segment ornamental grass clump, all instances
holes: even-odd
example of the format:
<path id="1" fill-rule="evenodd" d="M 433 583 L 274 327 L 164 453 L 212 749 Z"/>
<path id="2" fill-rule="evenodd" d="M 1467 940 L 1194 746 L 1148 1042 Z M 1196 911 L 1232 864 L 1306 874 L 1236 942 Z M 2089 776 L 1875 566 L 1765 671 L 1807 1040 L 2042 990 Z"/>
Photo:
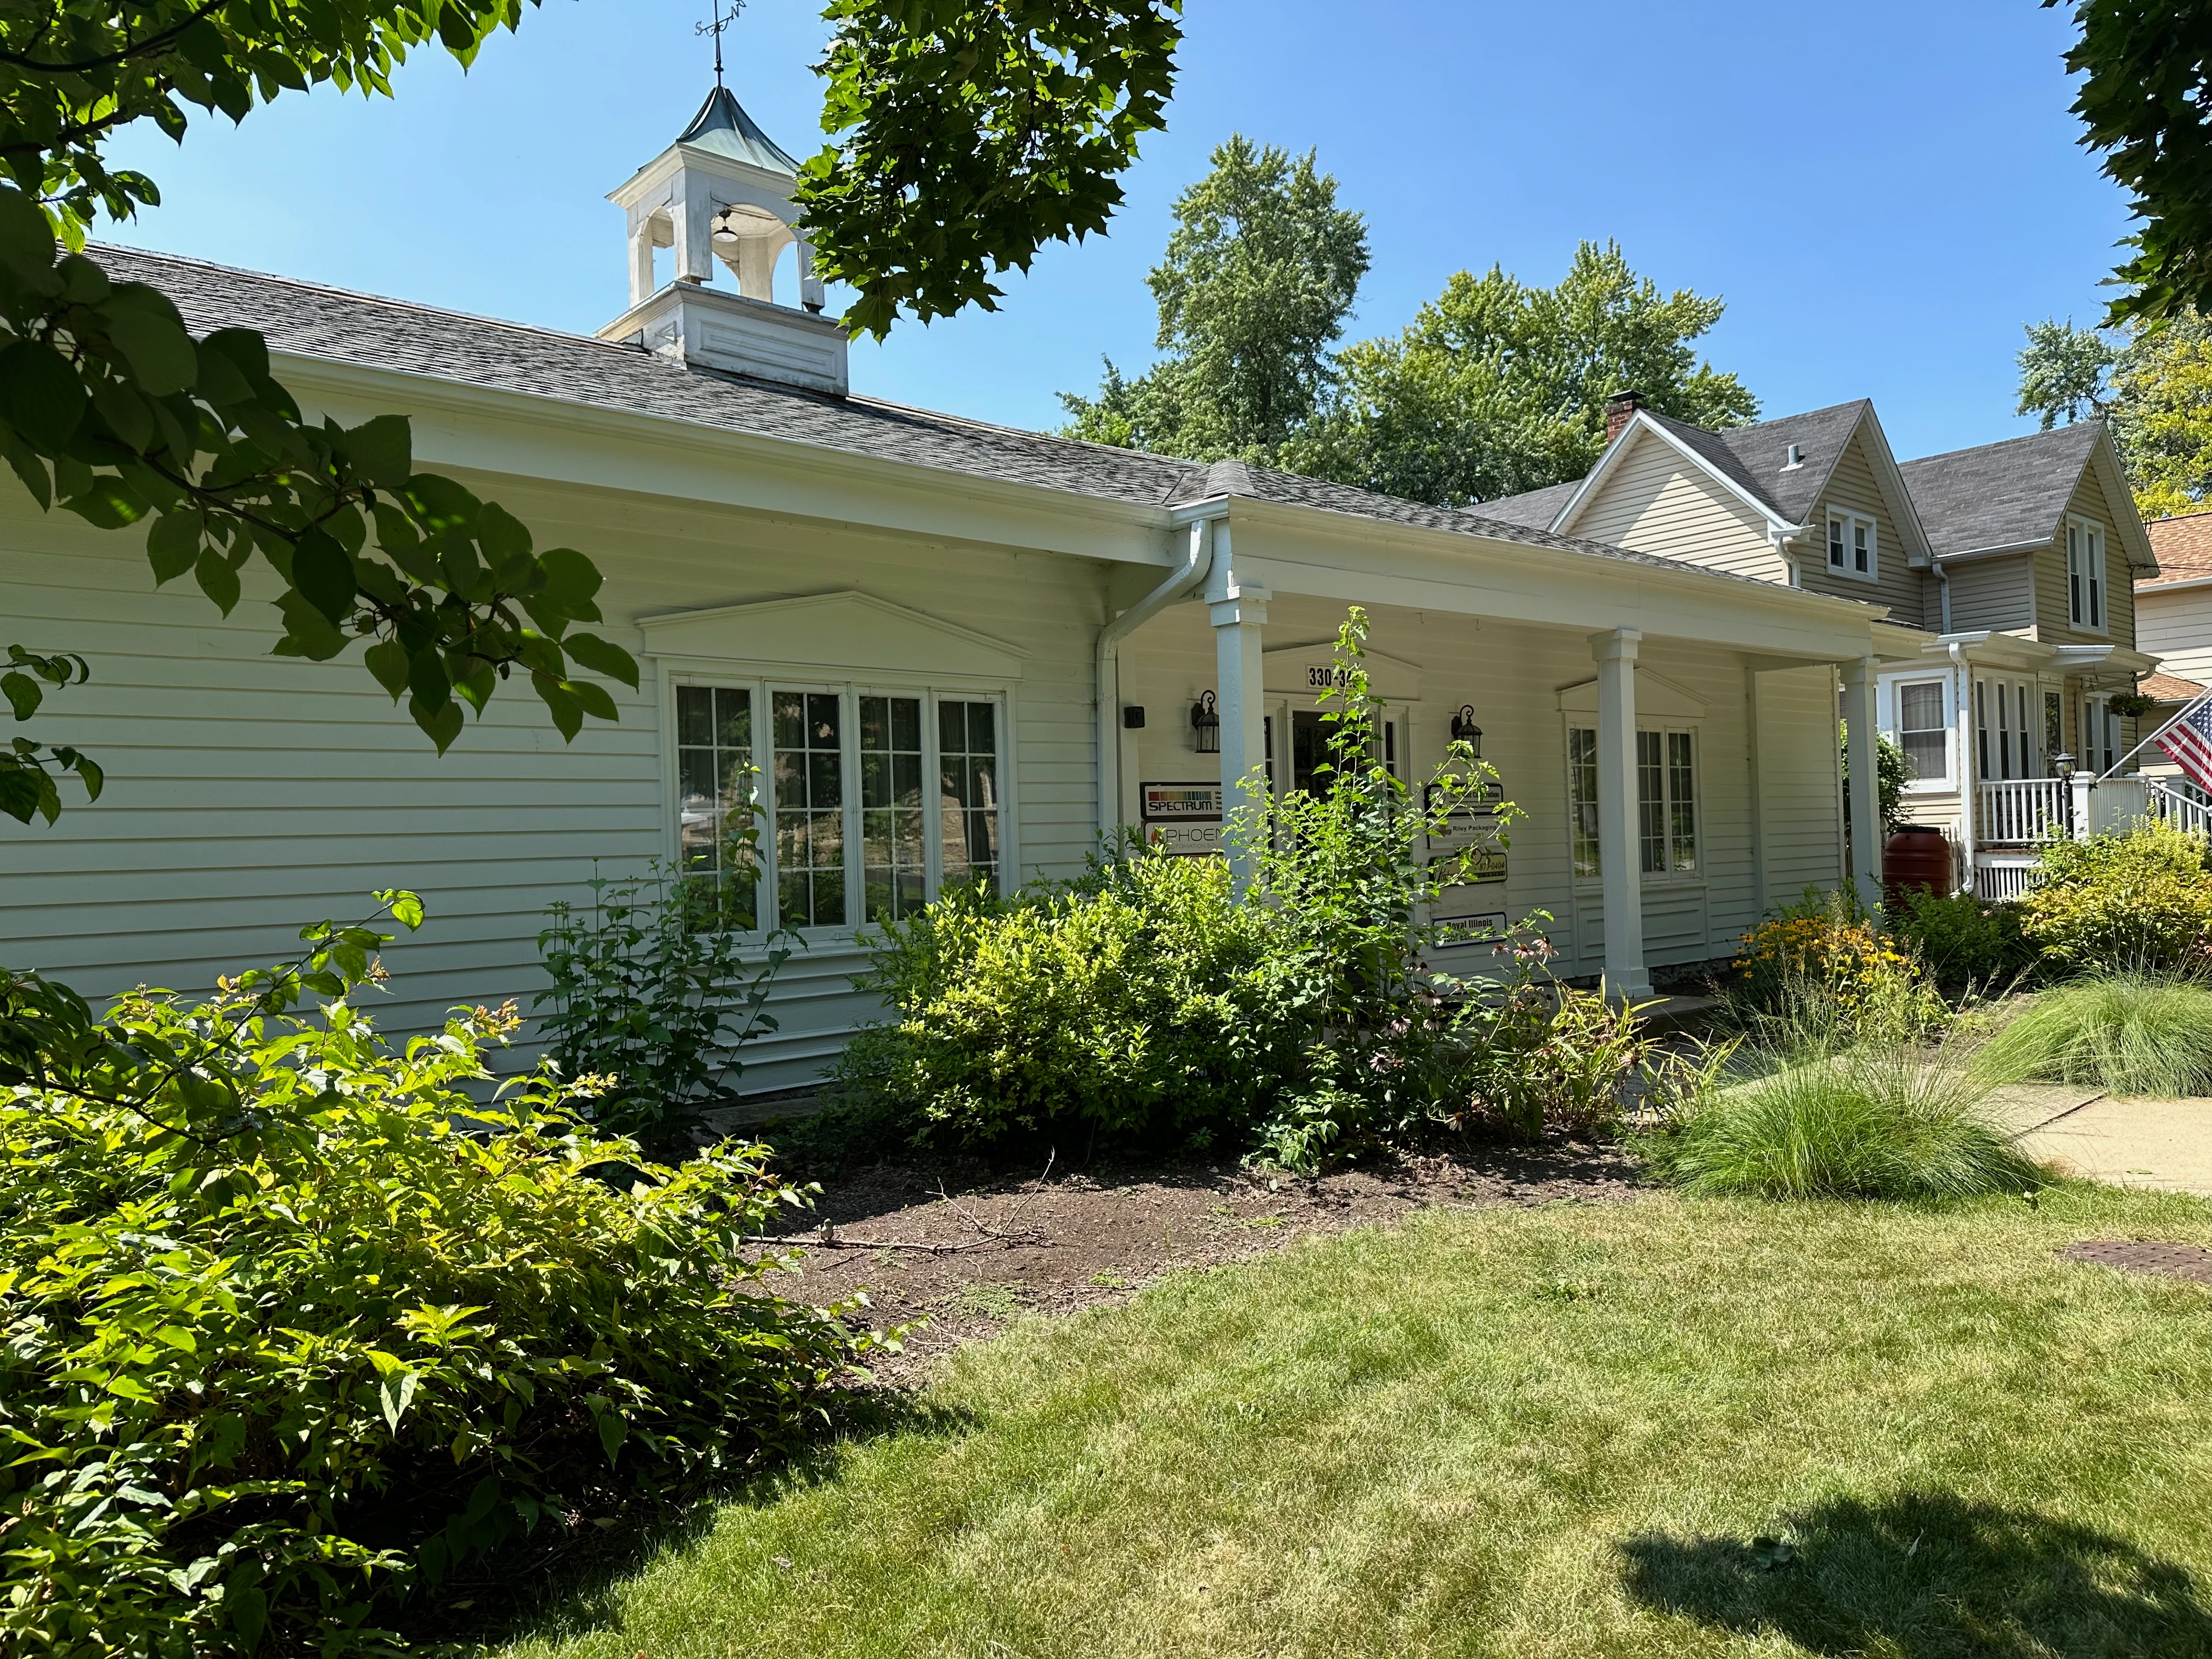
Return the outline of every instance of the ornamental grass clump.
<path id="1" fill-rule="evenodd" d="M 438 1036 L 388 1046 L 349 1000 L 382 935 L 320 927 L 303 965 L 240 975 L 198 1006 L 157 991 L 125 996 L 103 1021 L 66 989 L 32 975 L 0 974 L 0 1653 L 180 1655 L 254 1650 L 343 1656 L 388 1650 L 425 1599 L 499 1551 L 555 1546 L 655 1499 L 736 1472 L 809 1434 L 866 1346 L 837 1317 L 769 1294 L 758 1237 L 769 1215 L 804 1200 L 767 1173 L 763 1149 L 727 1146 L 675 1170 L 653 1166 L 633 1142 L 600 1137 L 573 1109 L 591 1082 L 540 1071 L 495 1091 L 483 1057 L 520 1024 L 513 1008 L 459 1012 Z M 392 912 L 413 926 L 420 903 L 393 894 Z M 313 1014 L 299 1009 L 307 991 L 335 997 Z"/>
<path id="2" fill-rule="evenodd" d="M 1710 1088 L 1635 1140 L 1637 1147 L 1659 1177 L 1691 1194 L 1794 1199 L 1941 1200 L 2037 1188 L 2044 1177 L 1979 1109 L 1986 1092 L 1954 1054 L 1886 1046 L 1801 1056 L 1754 1081 Z"/>
<path id="3" fill-rule="evenodd" d="M 2045 991 L 1996 1032 L 1977 1056 L 1978 1070 L 1996 1082 L 2047 1080 L 2094 1086 L 2121 1094 L 2172 1097 L 2212 1094 L 2212 988 L 2201 981 L 2139 974 L 2114 974 L 2081 980 Z"/>

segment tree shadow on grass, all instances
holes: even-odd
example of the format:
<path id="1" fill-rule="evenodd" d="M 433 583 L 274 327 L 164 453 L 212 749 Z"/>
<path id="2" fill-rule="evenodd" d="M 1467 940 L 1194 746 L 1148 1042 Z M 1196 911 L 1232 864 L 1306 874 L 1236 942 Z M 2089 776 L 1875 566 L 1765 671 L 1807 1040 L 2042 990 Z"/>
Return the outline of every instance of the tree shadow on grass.
<path id="1" fill-rule="evenodd" d="M 728 1506 L 766 1507 L 796 1492 L 835 1480 L 860 1445 L 898 1434 L 953 1439 L 974 1431 L 979 1421 L 970 1413 L 892 1389 L 870 1389 L 847 1395 L 836 1410 L 834 1428 L 793 1452 L 720 1488 L 697 1489 L 635 1509 L 612 1523 L 556 1540 L 542 1540 L 504 1552 L 401 1616 L 401 1634 L 438 1652 L 474 1652 L 537 1634 L 568 1638 L 620 1626 L 622 1589 L 628 1581 L 661 1560 L 703 1547 Z"/>
<path id="2" fill-rule="evenodd" d="M 1970 1502 L 1953 1493 L 1921 1491 L 1870 1503 L 1839 1498 L 1788 1520 L 1779 1550 L 1733 1539 L 1642 1535 L 1622 1544 L 1628 1594 L 1644 1605 L 1742 1634 L 1777 1632 L 1813 1654 L 1904 1659 L 2122 1659 L 2122 1656 L 2212 1656 L 2212 1622 L 2188 1571 L 2110 1534 L 2025 1510 Z"/>

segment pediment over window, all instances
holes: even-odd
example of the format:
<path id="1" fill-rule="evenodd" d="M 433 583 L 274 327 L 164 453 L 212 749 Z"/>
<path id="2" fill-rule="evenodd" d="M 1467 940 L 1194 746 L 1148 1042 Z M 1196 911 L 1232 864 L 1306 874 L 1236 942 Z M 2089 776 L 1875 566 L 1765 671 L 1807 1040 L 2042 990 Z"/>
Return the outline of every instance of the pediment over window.
<path id="1" fill-rule="evenodd" d="M 640 618 L 647 656 L 728 665 L 832 669 L 862 676 L 873 672 L 906 676 L 954 675 L 1007 680 L 1020 678 L 1025 653 L 1016 646 L 861 592 L 841 592 L 669 613 Z"/>
<path id="2" fill-rule="evenodd" d="M 1703 720 L 1707 711 L 1706 702 L 1657 674 L 1639 668 L 1635 674 L 1634 697 L 1638 718 L 1693 721 Z M 1557 695 L 1561 713 L 1595 715 L 1598 709 L 1598 681 L 1595 678 L 1564 688 Z"/>

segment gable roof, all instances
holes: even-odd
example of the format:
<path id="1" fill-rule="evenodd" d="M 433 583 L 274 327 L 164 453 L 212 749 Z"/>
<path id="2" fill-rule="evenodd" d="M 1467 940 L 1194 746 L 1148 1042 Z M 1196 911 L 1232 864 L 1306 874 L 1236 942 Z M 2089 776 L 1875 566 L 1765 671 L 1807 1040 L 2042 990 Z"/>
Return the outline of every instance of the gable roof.
<path id="1" fill-rule="evenodd" d="M 675 143 L 714 153 L 773 172 L 795 177 L 801 165 L 773 142 L 724 87 L 719 83 Z"/>
<path id="2" fill-rule="evenodd" d="M 1794 524 L 1803 523 L 1825 491 L 1856 432 L 1873 416 L 1871 400 L 1862 399 L 1708 434 L 1782 517 Z M 1795 443 L 1802 452 L 1801 465 L 1788 467 L 1789 449 Z"/>
<path id="3" fill-rule="evenodd" d="M 1581 480 L 1576 479 L 1510 496 L 1480 502 L 1475 509 L 1498 521 L 1547 529 L 1580 487 Z"/>
<path id="4" fill-rule="evenodd" d="M 2138 591 L 2212 580 L 2212 511 L 2153 520 L 2143 526 L 2158 560 L 2158 574 L 2137 579 L 2134 585 Z"/>
<path id="5" fill-rule="evenodd" d="M 1905 462 L 1901 468 L 1937 555 L 1948 558 L 2032 548 L 2054 542 L 2084 471 L 2097 465 L 2109 489 L 2117 483 L 2123 502 L 2130 501 L 2102 423 L 2086 420 L 2052 429 Z M 2151 564 L 2155 557 L 2131 511 L 2121 511 L 2117 528 L 2134 564 Z"/>
<path id="6" fill-rule="evenodd" d="M 1438 508 L 1233 461 L 1200 463 L 1007 428 L 861 397 L 814 392 L 681 362 L 636 346 L 461 313 L 149 252 L 95 245 L 87 250 L 114 280 L 150 283 L 173 301 L 195 334 L 234 325 L 259 330 L 273 350 L 563 403 L 654 416 L 921 468 L 1136 506 L 1170 507 L 1226 495 L 1491 539 L 1736 583 L 1755 580 L 1492 518 L 1480 511 Z"/>

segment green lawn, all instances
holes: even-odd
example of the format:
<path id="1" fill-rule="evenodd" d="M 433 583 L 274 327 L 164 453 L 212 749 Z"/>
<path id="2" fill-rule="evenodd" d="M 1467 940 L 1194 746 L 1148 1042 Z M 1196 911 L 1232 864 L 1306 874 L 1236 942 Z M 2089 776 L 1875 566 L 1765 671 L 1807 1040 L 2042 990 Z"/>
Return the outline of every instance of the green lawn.
<path id="1" fill-rule="evenodd" d="M 2055 1251 L 2073 1238 L 2142 1235 L 2212 1243 L 2212 1202 L 2083 1188 L 1946 1211 L 1707 1200 L 1450 1214 L 1303 1245 L 1276 1259 L 1164 1283 L 1121 1310 L 1024 1326 L 958 1356 L 911 1425 L 839 1447 L 815 1468 L 725 1507 L 712 1531 L 561 1613 L 513 1655 L 783 1656 L 1464 1655 L 2212 1656 L 2212 1289 L 2063 1262 Z M 1795 1559 L 1771 1567 L 1749 1546 L 1764 1534 L 1788 1541 Z"/>

